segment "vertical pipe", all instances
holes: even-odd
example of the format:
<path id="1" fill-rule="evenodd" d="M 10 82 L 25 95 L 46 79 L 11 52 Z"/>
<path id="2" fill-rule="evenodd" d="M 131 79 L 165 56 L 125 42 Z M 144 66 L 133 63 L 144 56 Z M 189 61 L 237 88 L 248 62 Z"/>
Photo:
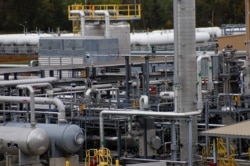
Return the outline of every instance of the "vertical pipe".
<path id="1" fill-rule="evenodd" d="M 147 156 L 147 144 L 148 146 L 147 137 L 147 133 L 148 129 L 146 128 L 148 128 L 147 124 L 147 120 L 148 119 L 144 118 L 144 136 L 143 134 L 144 138 L 144 141 L 143 139 L 144 143 L 144 157 L 146 160 Z"/>
<path id="2" fill-rule="evenodd" d="M 213 159 L 214 163 L 217 163 L 217 148 L 216 144 L 217 144 L 216 138 L 213 138 Z"/>
<path id="3" fill-rule="evenodd" d="M 189 121 L 188 119 L 188 136 L 189 140 L 188 143 L 189 141 L 188 148 L 188 153 L 189 151 L 188 158 L 188 162 L 189 160 L 188 164 L 189 166 L 193 166 L 193 134 L 192 130 L 193 131 L 192 123 L 192 119 L 191 117 Z"/>
<path id="4" fill-rule="evenodd" d="M 105 37 L 108 38 L 110 37 L 110 23 L 109 12 L 105 10 L 97 10 L 93 13 L 98 14 L 103 14 L 105 18 Z"/>
<path id="5" fill-rule="evenodd" d="M 208 61 L 208 81 L 207 86 L 208 84 L 208 90 L 212 91 L 211 90 L 213 89 L 212 74 L 212 65 L 211 56 L 206 54 L 204 55 L 200 55 L 197 59 L 197 85 L 198 83 L 197 88 L 197 94 L 198 98 L 197 105 L 197 109 L 203 109 L 202 92 L 202 82 L 201 78 L 202 74 L 201 72 L 202 68 L 202 64 L 201 64 L 203 59 L 207 59 Z"/>
<path id="6" fill-rule="evenodd" d="M 149 56 L 145 56 L 145 70 L 146 68 L 145 76 L 146 80 L 145 81 L 145 92 L 147 93 L 145 93 L 149 98 Z"/>
<path id="7" fill-rule="evenodd" d="M 196 92 L 196 65 L 195 32 L 195 0 L 173 0 L 174 6 L 174 81 L 175 103 L 175 112 L 189 112 L 197 109 L 197 106 L 194 101 L 197 99 Z M 192 121 L 193 125 L 192 126 L 193 139 L 189 139 L 190 143 L 186 140 L 187 132 L 191 132 L 187 129 L 186 122 L 182 120 L 180 122 L 180 142 L 183 146 L 180 150 L 180 159 L 185 160 L 191 157 L 196 157 L 194 156 L 190 156 L 189 151 L 189 144 L 195 145 L 198 141 L 197 126 L 196 116 Z M 194 154 L 194 148 L 193 151 Z"/>
<path id="8" fill-rule="evenodd" d="M 246 21 L 245 19 L 246 29 L 246 40 L 245 42 L 247 54 L 246 59 L 248 63 L 248 65 L 250 60 L 249 56 L 250 56 L 249 52 L 250 46 L 249 48 L 250 40 L 250 31 L 249 33 L 250 29 L 250 0 L 245 0 L 245 17 Z M 249 65 L 248 66 L 247 64 L 246 71 L 245 82 L 249 82 L 250 82 L 250 74 Z M 250 91 L 249 84 L 247 83 L 245 85 L 245 95 L 249 95 L 250 93 Z M 246 105 L 248 105 L 247 102 Z"/>
<path id="9" fill-rule="evenodd" d="M 179 96 L 180 92 L 180 88 L 179 71 L 179 44 L 178 35 L 179 37 L 178 22 L 176 21 L 174 21 L 174 54 L 174 97 L 175 107 L 174 111 L 177 112 L 181 111 L 180 110 L 180 100 Z M 178 13 L 177 10 L 178 12 L 179 1 L 175 0 L 173 1 L 174 11 L 174 20 L 177 20 Z"/>
<path id="10" fill-rule="evenodd" d="M 130 67 L 129 60 L 129 56 L 125 56 L 125 60 L 126 74 L 126 102 L 128 103 L 130 96 L 130 89 L 129 82 L 131 78 Z"/>
<path id="11" fill-rule="evenodd" d="M 21 88 L 28 89 L 30 94 L 29 93 L 30 97 L 30 116 L 31 120 L 30 121 L 32 129 L 33 127 L 34 129 L 36 124 L 35 117 L 35 107 L 34 94 L 34 90 L 32 86 L 30 85 L 18 85 L 17 88 Z"/>
<path id="12" fill-rule="evenodd" d="M 121 148 L 119 147 L 123 147 L 121 145 L 121 135 L 120 124 L 120 120 L 118 120 L 117 131 L 117 137 L 118 135 L 117 144 L 117 149 L 118 155 L 117 153 L 117 158 L 120 159 L 121 155 Z"/>
<path id="13" fill-rule="evenodd" d="M 172 151 L 171 156 L 171 160 L 173 161 L 177 161 L 177 157 L 176 146 L 176 135 L 175 122 L 173 121 L 171 121 L 171 143 L 172 141 L 171 148 L 171 153 Z"/>
<path id="14" fill-rule="evenodd" d="M 85 15 L 83 11 L 73 10 L 69 12 L 72 14 L 79 14 L 80 16 L 81 31 L 81 33 L 80 31 L 82 38 L 85 34 Z"/>

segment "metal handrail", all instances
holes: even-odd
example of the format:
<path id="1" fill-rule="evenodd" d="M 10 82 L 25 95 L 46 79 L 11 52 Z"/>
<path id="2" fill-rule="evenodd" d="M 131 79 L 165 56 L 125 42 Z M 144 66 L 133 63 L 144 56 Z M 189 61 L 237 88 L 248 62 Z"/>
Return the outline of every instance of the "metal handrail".
<path id="1" fill-rule="evenodd" d="M 77 15 L 71 14 L 70 11 L 75 10 L 83 11 L 85 14 L 85 20 L 103 20 L 105 16 L 101 15 L 97 15 L 93 12 L 99 10 L 104 10 L 109 12 L 110 16 L 110 20 L 137 20 L 141 18 L 141 5 L 139 4 L 113 4 L 93 5 L 86 5 L 74 4 L 68 6 L 68 19 L 71 20 L 79 20 L 79 16 Z"/>

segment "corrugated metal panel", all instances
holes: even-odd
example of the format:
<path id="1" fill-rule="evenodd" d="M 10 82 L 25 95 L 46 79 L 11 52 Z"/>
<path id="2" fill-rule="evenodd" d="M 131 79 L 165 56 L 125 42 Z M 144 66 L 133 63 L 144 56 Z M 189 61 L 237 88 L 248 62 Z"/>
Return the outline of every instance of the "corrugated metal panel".
<path id="1" fill-rule="evenodd" d="M 72 58 L 70 57 L 61 57 L 61 65 L 65 65 L 72 64 Z"/>
<path id="2" fill-rule="evenodd" d="M 84 61 L 83 57 L 74 57 L 72 61 L 74 65 L 75 64 L 83 64 L 84 62 Z"/>
<path id="3" fill-rule="evenodd" d="M 59 57 L 50 57 L 49 60 L 49 65 L 61 65 L 61 58 Z"/>
<path id="4" fill-rule="evenodd" d="M 200 133 L 202 135 L 208 136 L 225 137 L 243 138 L 245 138 L 250 139 L 250 129 L 249 131 L 250 125 L 250 120 L 246 121 L 230 125 L 213 129 L 208 130 Z"/>
<path id="5" fill-rule="evenodd" d="M 44 66 L 45 65 L 49 65 L 49 57 L 47 56 L 48 57 L 43 56 L 45 57 L 39 57 L 38 61 L 39 59 L 39 65 Z"/>

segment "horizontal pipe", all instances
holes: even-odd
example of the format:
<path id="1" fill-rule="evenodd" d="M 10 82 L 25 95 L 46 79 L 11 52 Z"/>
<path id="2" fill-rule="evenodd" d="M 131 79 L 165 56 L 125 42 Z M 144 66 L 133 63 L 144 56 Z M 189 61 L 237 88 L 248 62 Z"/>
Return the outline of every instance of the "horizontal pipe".
<path id="1" fill-rule="evenodd" d="M 0 87 L 9 86 L 15 86 L 19 84 L 28 84 L 37 83 L 50 82 L 54 82 L 58 79 L 55 77 L 48 77 L 44 78 L 39 78 L 31 79 L 15 80 L 8 80 L 0 81 Z"/>
<path id="2" fill-rule="evenodd" d="M 59 123 L 63 123 L 66 122 L 65 113 L 65 107 L 62 101 L 59 99 L 55 97 L 53 98 L 37 97 L 35 97 L 34 100 L 35 103 L 38 104 L 52 104 L 56 105 L 59 113 L 58 116 L 58 121 Z M 30 97 L 11 96 L 0 96 L 0 102 L 4 102 L 21 103 L 30 103 Z"/>
<path id="3" fill-rule="evenodd" d="M 196 116 L 200 114 L 201 114 L 202 110 L 195 111 L 191 112 L 179 112 L 181 113 L 173 112 L 158 112 L 150 111 L 132 110 L 117 109 L 113 110 L 104 110 L 100 112 L 100 119 L 99 117 L 100 123 L 99 122 L 100 130 L 100 144 L 101 148 L 104 148 L 104 123 L 103 116 L 104 114 L 117 115 L 132 115 L 149 116 L 161 117 L 178 118 L 185 117 Z"/>

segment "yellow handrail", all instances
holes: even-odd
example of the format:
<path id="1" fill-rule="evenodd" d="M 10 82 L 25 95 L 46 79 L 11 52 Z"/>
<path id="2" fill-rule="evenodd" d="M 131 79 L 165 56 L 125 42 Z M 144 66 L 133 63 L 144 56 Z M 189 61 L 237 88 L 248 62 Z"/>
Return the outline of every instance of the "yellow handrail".
<path id="1" fill-rule="evenodd" d="M 93 5 L 86 5 L 74 4 L 68 6 L 68 19 L 71 20 L 78 20 L 79 18 L 80 17 L 69 12 L 73 10 L 83 11 L 85 14 L 85 20 L 98 20 L 103 19 L 104 16 L 100 15 L 95 15 L 94 11 L 99 10 L 104 10 L 109 12 L 110 16 L 110 20 L 136 20 L 141 18 L 141 5 L 139 4 L 113 4 Z"/>

